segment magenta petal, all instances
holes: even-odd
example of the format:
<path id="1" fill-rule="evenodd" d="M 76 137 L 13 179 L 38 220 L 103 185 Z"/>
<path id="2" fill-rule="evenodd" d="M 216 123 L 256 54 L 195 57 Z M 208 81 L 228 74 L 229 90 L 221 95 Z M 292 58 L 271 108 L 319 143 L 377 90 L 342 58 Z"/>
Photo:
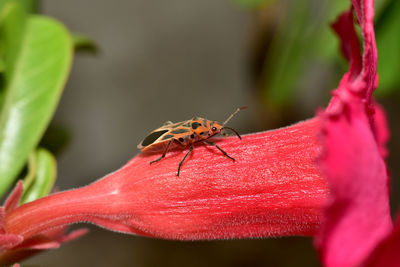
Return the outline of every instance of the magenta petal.
<path id="1" fill-rule="evenodd" d="M 349 72 L 345 74 L 330 105 L 322 116 L 323 120 L 323 144 L 325 149 L 321 161 L 322 168 L 327 178 L 331 193 L 330 199 L 325 214 L 325 220 L 316 239 L 316 244 L 319 250 L 322 261 L 326 266 L 355 266 L 364 261 L 377 245 L 392 229 L 389 205 L 388 175 L 383 156 L 386 152 L 385 144 L 389 137 L 384 112 L 371 100 L 371 95 L 376 85 L 376 70 L 377 64 L 376 48 L 373 25 L 373 1 L 365 0 L 363 1 L 353 1 L 353 6 L 362 29 L 364 41 L 363 62 L 361 72 L 357 71 L 358 65 L 359 56 L 354 48 L 356 38 L 352 23 L 351 13 L 344 13 L 335 24 L 351 63 Z"/>
<path id="2" fill-rule="evenodd" d="M 400 266 L 400 212 L 398 218 L 395 224 L 394 230 L 389 236 L 385 238 L 373 252 L 369 258 L 364 265 L 370 267 L 378 267 L 382 266 L 387 267 L 396 267 Z"/>
<path id="3" fill-rule="evenodd" d="M 390 135 L 388 124 L 385 112 L 381 106 L 375 103 L 374 106 L 375 113 L 373 122 L 374 122 L 372 126 L 374 131 L 377 143 L 382 157 L 385 158 L 387 157 L 388 153 L 386 145 L 389 139 Z"/>
<path id="4" fill-rule="evenodd" d="M 353 26 L 353 13 L 350 9 L 350 11 L 344 12 L 334 24 L 332 24 L 332 28 L 340 35 L 343 41 L 341 43 L 341 49 L 344 55 L 349 62 L 350 60 L 350 67 L 349 74 L 350 72 L 353 78 L 358 75 L 361 71 L 362 65 L 362 61 L 359 43 L 355 30 Z M 351 27 L 348 26 L 351 25 Z"/>
<path id="5" fill-rule="evenodd" d="M 326 212 L 325 222 L 322 227 L 317 243 L 321 252 L 323 263 L 327 266 L 354 266 L 366 257 L 380 240 L 391 230 L 391 222 L 389 206 L 386 166 L 381 156 L 370 127 L 368 118 L 364 112 L 364 105 L 360 103 L 349 106 L 349 111 L 346 115 L 328 119 L 325 125 L 326 133 L 324 140 L 327 150 L 322 160 L 324 169 L 331 187 L 331 203 Z"/>
<path id="6" fill-rule="evenodd" d="M 370 108 L 371 104 L 373 90 L 376 88 L 377 83 L 377 79 L 376 75 L 377 71 L 377 52 L 375 36 L 373 20 L 374 14 L 374 0 L 351 0 L 357 17 L 359 25 L 361 26 L 363 39 L 363 67 L 361 75 L 361 79 L 365 84 L 363 92 L 366 103 Z"/>

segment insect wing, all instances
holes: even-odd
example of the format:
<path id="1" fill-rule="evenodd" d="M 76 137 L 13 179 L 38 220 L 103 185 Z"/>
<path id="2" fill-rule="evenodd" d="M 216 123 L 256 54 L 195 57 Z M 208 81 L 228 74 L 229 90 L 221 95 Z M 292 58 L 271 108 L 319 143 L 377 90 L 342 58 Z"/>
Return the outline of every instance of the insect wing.
<path id="1" fill-rule="evenodd" d="M 178 137 L 179 134 L 189 131 L 187 130 L 182 130 L 182 128 L 185 128 L 189 121 L 185 121 L 176 123 L 169 122 L 164 123 L 164 125 L 157 129 L 151 132 L 137 147 L 142 150 L 150 146 L 151 146 L 168 141 L 172 138 Z"/>
<path id="2" fill-rule="evenodd" d="M 159 129 L 161 130 L 156 130 L 150 133 L 138 146 L 139 150 L 140 149 L 144 148 L 150 145 L 155 143 L 157 139 L 158 139 L 163 135 L 169 131 L 168 129 Z"/>

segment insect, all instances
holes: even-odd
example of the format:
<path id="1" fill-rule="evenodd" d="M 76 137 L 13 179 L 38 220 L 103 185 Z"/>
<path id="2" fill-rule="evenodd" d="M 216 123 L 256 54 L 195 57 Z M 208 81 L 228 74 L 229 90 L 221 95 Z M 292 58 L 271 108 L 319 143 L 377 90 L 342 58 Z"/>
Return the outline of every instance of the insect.
<path id="1" fill-rule="evenodd" d="M 143 151 L 157 151 L 164 147 L 162 155 L 157 159 L 150 162 L 150 165 L 164 158 L 168 150 L 174 145 L 185 147 L 190 146 L 187 152 L 179 164 L 177 174 L 179 176 L 181 167 L 184 161 L 191 152 L 193 151 L 195 143 L 202 142 L 208 145 L 214 146 L 221 151 L 223 155 L 234 161 L 236 160 L 229 155 L 215 143 L 208 140 L 211 137 L 222 132 L 221 131 L 225 129 L 230 130 L 237 135 L 240 140 L 241 136 L 232 128 L 225 126 L 237 113 L 248 107 L 241 107 L 234 112 L 221 124 L 216 121 L 212 121 L 198 117 L 194 117 L 189 120 L 176 123 L 172 123 L 171 121 L 167 121 L 164 125 L 148 134 L 148 135 L 137 147 Z"/>

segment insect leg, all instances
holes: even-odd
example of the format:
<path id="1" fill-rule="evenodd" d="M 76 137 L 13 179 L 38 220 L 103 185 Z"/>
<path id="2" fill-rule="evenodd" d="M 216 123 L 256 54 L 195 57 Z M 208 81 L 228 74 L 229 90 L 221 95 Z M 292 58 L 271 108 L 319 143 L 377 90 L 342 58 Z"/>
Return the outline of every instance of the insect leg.
<path id="1" fill-rule="evenodd" d="M 163 152 L 162 156 L 159 158 L 150 162 L 150 165 L 153 163 L 157 162 L 163 158 L 164 158 L 167 152 L 170 145 L 174 140 L 175 139 L 171 139 L 168 143 Z"/>
<path id="2" fill-rule="evenodd" d="M 188 150 L 188 151 L 181 161 L 178 168 L 177 176 L 179 176 L 180 170 L 183 163 L 186 158 L 194 148 L 193 143 Z"/>
<path id="3" fill-rule="evenodd" d="M 202 141 L 205 143 L 209 145 L 210 145 L 214 146 L 218 149 L 227 157 L 234 161 L 235 161 L 235 159 L 227 154 L 227 153 L 216 144 L 214 142 L 206 141 Z"/>

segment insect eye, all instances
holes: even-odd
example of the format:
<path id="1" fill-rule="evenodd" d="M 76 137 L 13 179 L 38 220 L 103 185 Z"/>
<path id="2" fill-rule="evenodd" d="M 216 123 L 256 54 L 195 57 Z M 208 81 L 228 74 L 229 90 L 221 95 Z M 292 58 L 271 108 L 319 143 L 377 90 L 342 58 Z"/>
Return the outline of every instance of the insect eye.
<path id="1" fill-rule="evenodd" d="M 213 128 L 210 130 L 215 131 L 218 129 L 216 127 L 211 127 Z"/>

